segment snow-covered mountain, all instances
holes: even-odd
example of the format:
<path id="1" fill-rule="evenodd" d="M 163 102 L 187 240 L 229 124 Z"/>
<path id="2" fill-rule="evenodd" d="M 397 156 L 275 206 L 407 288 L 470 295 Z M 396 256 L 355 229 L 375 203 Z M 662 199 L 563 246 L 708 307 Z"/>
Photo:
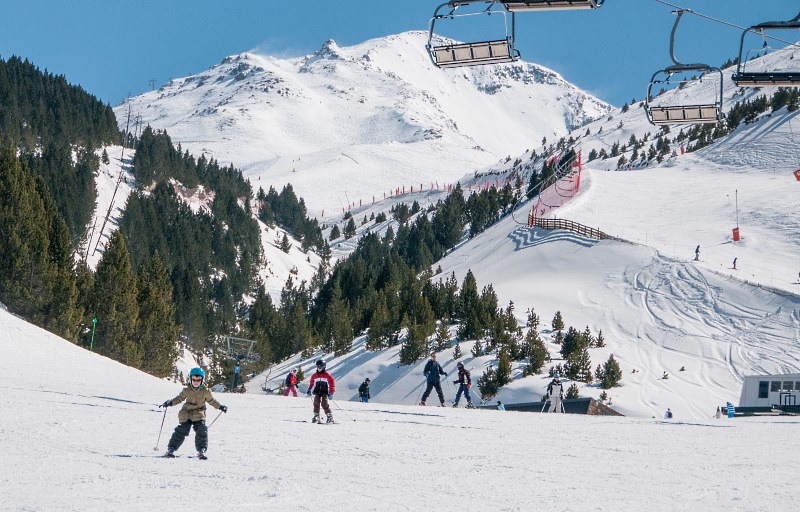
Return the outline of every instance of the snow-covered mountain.
<path id="1" fill-rule="evenodd" d="M 541 144 L 542 137 L 551 140 L 608 113 L 612 107 L 570 84 L 550 69 L 521 61 L 514 64 L 445 70 L 432 66 L 425 49 L 427 33 L 409 32 L 371 40 L 351 47 L 340 47 L 331 39 L 312 55 L 287 60 L 249 52 L 229 57 L 203 73 L 176 79 L 157 90 L 129 99 L 115 109 L 120 120 L 128 107 L 148 125 L 167 130 L 174 142 L 196 155 L 203 153 L 242 169 L 256 187 L 273 185 L 278 189 L 290 182 L 316 217 L 326 210 L 326 216 L 360 200 L 369 201 L 399 187 L 450 183 L 466 174 Z"/>

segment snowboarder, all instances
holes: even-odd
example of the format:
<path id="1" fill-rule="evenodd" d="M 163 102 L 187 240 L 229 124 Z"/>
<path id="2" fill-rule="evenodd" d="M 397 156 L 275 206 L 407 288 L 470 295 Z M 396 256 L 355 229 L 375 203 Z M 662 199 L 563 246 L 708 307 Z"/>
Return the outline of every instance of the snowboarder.
<path id="1" fill-rule="evenodd" d="M 547 394 L 550 398 L 550 408 L 548 412 L 554 412 L 558 413 L 562 412 L 563 404 L 562 406 L 563 392 L 563 384 L 561 383 L 559 374 L 555 373 L 552 381 L 547 385 Z"/>
<path id="2" fill-rule="evenodd" d="M 160 407 L 169 407 L 185 401 L 185 403 L 179 412 L 179 424 L 175 429 L 168 443 L 168 447 L 165 456 L 172 458 L 193 427 L 195 432 L 195 445 L 199 458 L 205 460 L 208 446 L 208 429 L 205 423 L 206 402 L 223 412 L 227 412 L 227 407 L 219 403 L 213 396 L 210 390 L 204 386 L 205 372 L 201 367 L 191 368 L 189 375 L 189 385 L 183 389 L 179 395 L 172 399 L 164 402 Z"/>
<path id="3" fill-rule="evenodd" d="M 288 396 L 290 392 L 293 393 L 294 398 L 298 396 L 297 389 L 297 385 L 298 383 L 297 378 L 298 370 L 295 368 L 290 371 L 285 380 L 286 389 L 283 396 Z"/>
<path id="4" fill-rule="evenodd" d="M 458 376 L 458 380 L 453 381 L 453 384 L 459 385 L 453 406 L 457 408 L 462 392 L 467 400 L 467 408 L 474 408 L 469 391 L 471 387 L 471 377 L 470 372 L 466 370 L 462 362 L 457 362 Z"/>
<path id="5" fill-rule="evenodd" d="M 694 261 L 699 261 L 700 249 L 700 245 L 697 245 L 696 249 L 695 250 L 695 256 Z"/>
<path id="6" fill-rule="evenodd" d="M 358 389 L 360 400 L 361 402 L 368 403 L 370 396 L 369 386 L 372 381 L 367 377 Z"/>
<path id="7" fill-rule="evenodd" d="M 673 414 L 670 409 L 669 407 L 664 414 L 664 419 L 671 419 L 673 418 Z"/>
<path id="8" fill-rule="evenodd" d="M 313 406 L 314 410 L 313 423 L 321 423 L 319 416 L 321 406 L 327 416 L 326 422 L 330 424 L 334 422 L 331 410 L 328 401 L 333 399 L 333 395 L 335 391 L 335 384 L 333 376 L 326 371 L 326 363 L 321 359 L 316 361 L 316 371 L 310 378 L 307 396 L 314 394 L 314 399 Z"/>
<path id="9" fill-rule="evenodd" d="M 501 411 L 505 411 L 505 408 L 501 401 L 497 401 L 497 410 Z"/>
<path id="10" fill-rule="evenodd" d="M 727 417 L 730 418 L 734 418 L 735 414 L 735 408 L 733 404 L 729 402 L 726 402 L 726 407 Z"/>
<path id="11" fill-rule="evenodd" d="M 426 400 L 430 394 L 433 388 L 435 388 L 442 407 L 446 406 L 440 382 L 440 375 L 448 376 L 436 360 L 436 352 L 431 352 L 429 361 L 426 364 L 423 372 L 426 378 L 427 386 L 425 391 L 422 396 L 420 405 L 425 406 L 426 404 Z"/>
<path id="12" fill-rule="evenodd" d="M 737 259 L 739 258 L 735 257 L 734 256 L 733 263 L 733 267 L 731 268 L 736 269 L 737 269 Z"/>

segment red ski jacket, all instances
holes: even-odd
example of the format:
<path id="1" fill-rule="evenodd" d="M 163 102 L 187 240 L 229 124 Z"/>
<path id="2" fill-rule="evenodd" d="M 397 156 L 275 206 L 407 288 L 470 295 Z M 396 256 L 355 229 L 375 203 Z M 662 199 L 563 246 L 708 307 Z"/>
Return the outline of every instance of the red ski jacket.
<path id="1" fill-rule="evenodd" d="M 316 395 L 322 395 L 333 394 L 335 391 L 335 385 L 333 376 L 326 371 L 321 372 L 317 371 L 312 374 L 309 383 L 309 391 Z"/>

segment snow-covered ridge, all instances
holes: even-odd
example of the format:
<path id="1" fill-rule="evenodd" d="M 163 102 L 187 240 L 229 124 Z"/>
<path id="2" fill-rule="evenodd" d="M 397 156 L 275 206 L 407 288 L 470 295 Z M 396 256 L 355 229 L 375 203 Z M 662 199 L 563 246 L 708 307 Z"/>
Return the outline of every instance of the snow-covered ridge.
<path id="1" fill-rule="evenodd" d="M 117 108 L 118 113 L 129 106 L 154 128 L 166 129 L 174 141 L 195 154 L 203 153 L 242 169 L 256 187 L 292 185 L 315 216 L 342 210 L 345 205 L 405 185 L 431 182 L 450 183 L 473 171 L 540 144 L 542 137 L 551 139 L 609 112 L 612 107 L 570 84 L 548 68 L 524 62 L 489 67 L 443 70 L 433 67 L 425 49 L 426 33 L 409 32 L 371 40 L 346 48 L 329 39 L 312 55 L 291 59 L 280 59 L 251 52 L 225 58 L 220 64 L 190 77 L 175 79 L 158 90 L 130 99 Z"/>

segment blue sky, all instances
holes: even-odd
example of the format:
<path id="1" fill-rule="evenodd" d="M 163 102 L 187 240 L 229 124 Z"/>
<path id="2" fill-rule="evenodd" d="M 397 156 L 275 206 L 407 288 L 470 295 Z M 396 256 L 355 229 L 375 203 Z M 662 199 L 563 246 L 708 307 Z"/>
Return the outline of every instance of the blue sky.
<path id="1" fill-rule="evenodd" d="M 281 56 L 296 56 L 312 53 L 331 37 L 344 47 L 367 39 L 410 30 L 427 30 L 429 20 L 440 1 L 412 0 L 312 0 L 285 2 L 271 0 L 19 0 L 3 7 L 5 23 L 0 33 L 0 56 L 5 59 L 14 54 L 28 59 L 39 67 L 64 77 L 114 106 L 128 96 L 149 90 L 152 79 L 157 87 L 171 79 L 203 71 L 230 55 L 254 49 Z M 669 34 L 674 18 L 669 7 L 652 0 L 608 0 L 600 10 L 517 14 L 517 46 L 524 60 L 547 66 L 578 86 L 615 105 L 643 98 L 652 73 L 670 64 L 668 49 Z M 718 65 L 737 54 L 741 31 L 694 16 L 685 16 L 679 31 L 676 53 L 680 61 Z M 674 4 L 742 26 L 793 18 L 800 7 L 797 2 L 782 0 L 669 0 Z M 481 40 L 494 39 L 498 32 L 490 17 L 480 17 L 488 22 L 479 27 L 468 26 L 467 33 L 448 33 L 442 24 L 441 34 Z M 799 35 L 786 33 L 785 37 L 797 40 Z"/>

